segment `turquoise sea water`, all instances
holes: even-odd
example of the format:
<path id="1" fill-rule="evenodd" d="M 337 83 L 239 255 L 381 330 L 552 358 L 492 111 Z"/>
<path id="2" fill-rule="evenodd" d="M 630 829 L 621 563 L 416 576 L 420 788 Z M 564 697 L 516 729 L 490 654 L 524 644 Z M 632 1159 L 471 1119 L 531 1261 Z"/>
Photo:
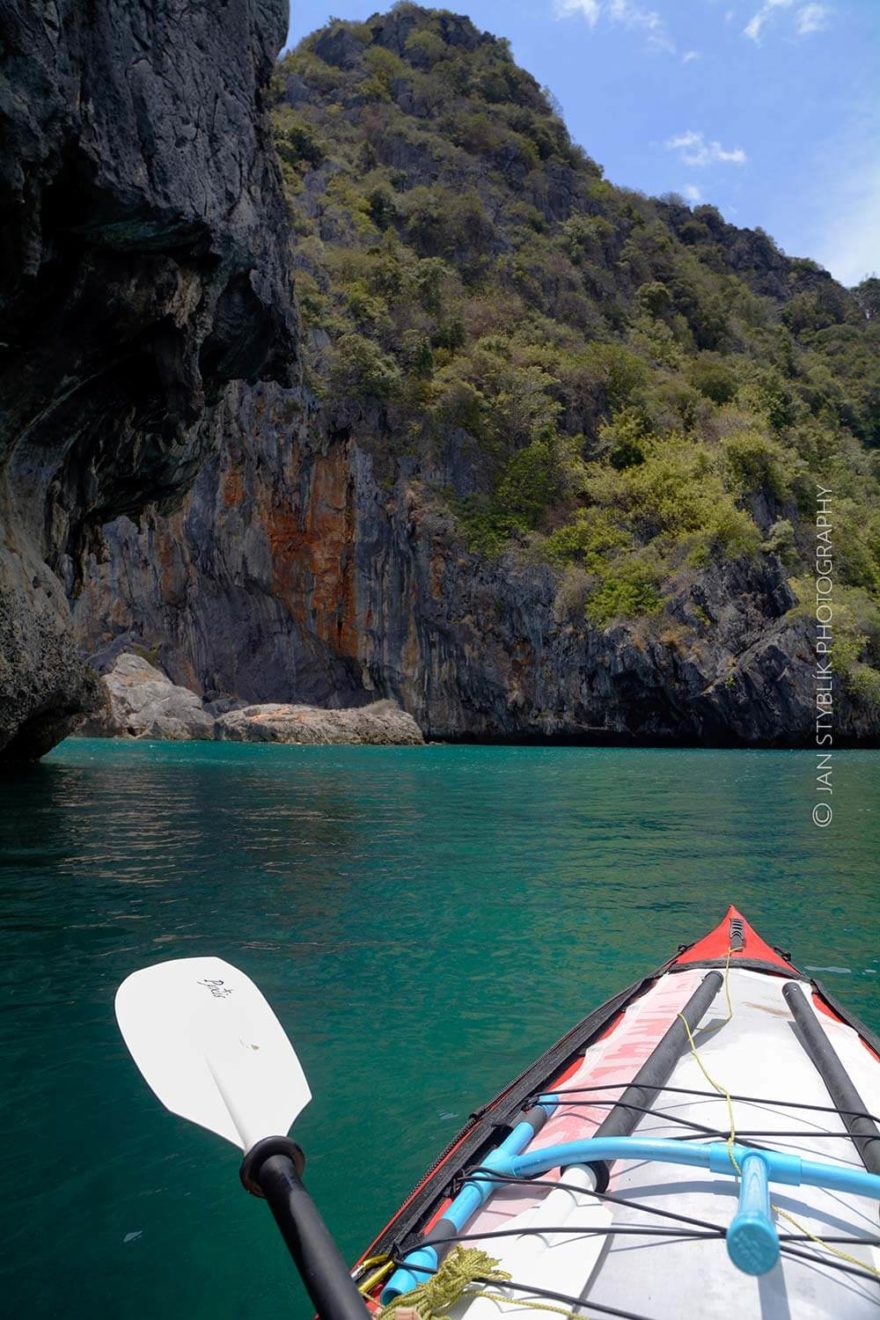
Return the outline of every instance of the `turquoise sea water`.
<path id="1" fill-rule="evenodd" d="M 467 1115 L 587 1011 L 716 923 L 732 900 L 772 942 L 783 944 L 875 1029 L 880 1029 L 880 754 L 843 752 L 834 758 L 834 824 L 823 831 L 812 825 L 814 757 L 807 753 L 559 748 L 289 748 L 70 741 L 19 780 L 0 780 L 0 934 L 2 1125 L 0 1298 L 8 1316 L 215 1320 L 310 1316 L 265 1207 L 240 1191 L 233 1147 L 164 1113 L 140 1080 L 116 1032 L 112 1005 L 116 984 L 138 966 L 176 956 L 216 952 L 256 979 L 296 1043 L 316 1097 L 295 1130 L 309 1157 L 307 1180 L 348 1257 L 355 1258 Z"/>

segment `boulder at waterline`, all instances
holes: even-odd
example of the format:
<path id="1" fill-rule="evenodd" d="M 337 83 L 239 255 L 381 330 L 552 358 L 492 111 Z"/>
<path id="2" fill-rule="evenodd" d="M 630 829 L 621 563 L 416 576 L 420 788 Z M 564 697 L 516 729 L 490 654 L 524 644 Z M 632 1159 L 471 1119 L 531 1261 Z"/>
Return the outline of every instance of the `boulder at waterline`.
<path id="1" fill-rule="evenodd" d="M 130 653 L 122 653 L 115 661 L 112 668 L 102 679 L 107 700 L 102 712 L 84 725 L 80 731 L 87 736 L 121 736 L 169 740 L 212 739 L 215 719 L 204 710 L 200 697 L 189 689 L 175 684 L 143 657 Z"/>
<path id="2" fill-rule="evenodd" d="M 85 736 L 173 740 L 217 740 L 303 744 L 421 745 L 424 740 L 416 721 L 391 701 L 383 700 L 359 708 L 327 709 L 301 704 L 271 703 L 252 705 L 236 704 L 234 697 L 205 705 L 195 692 L 174 683 L 141 655 L 125 652 L 117 656 L 101 681 L 105 698 L 103 710 L 78 731 Z"/>
<path id="3" fill-rule="evenodd" d="M 424 741 L 420 730 L 412 716 L 401 710 L 393 702 L 385 700 L 364 707 L 330 710 L 311 706 L 274 703 L 253 705 L 229 712 L 216 720 L 214 736 L 221 740 L 274 742 L 294 744 L 332 744 L 419 745 Z"/>

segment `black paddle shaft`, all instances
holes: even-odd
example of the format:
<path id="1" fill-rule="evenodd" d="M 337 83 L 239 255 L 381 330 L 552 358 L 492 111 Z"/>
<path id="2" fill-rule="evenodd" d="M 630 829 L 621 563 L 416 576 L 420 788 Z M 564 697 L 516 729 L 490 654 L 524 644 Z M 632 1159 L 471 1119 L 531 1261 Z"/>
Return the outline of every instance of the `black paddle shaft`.
<path id="1" fill-rule="evenodd" d="M 365 1320 L 368 1314 L 365 1303 L 349 1273 L 346 1264 L 310 1195 L 304 1186 L 289 1155 L 274 1154 L 265 1159 L 255 1172 L 256 1180 L 271 1210 L 321 1320 Z"/>

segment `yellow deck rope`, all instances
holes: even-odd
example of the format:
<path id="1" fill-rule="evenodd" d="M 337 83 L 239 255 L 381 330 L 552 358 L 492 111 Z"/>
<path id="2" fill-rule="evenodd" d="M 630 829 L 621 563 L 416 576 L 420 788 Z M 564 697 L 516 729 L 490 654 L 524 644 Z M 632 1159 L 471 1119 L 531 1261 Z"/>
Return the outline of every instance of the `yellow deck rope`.
<path id="1" fill-rule="evenodd" d="M 479 1248 L 467 1248 L 457 1245 L 445 1258 L 434 1275 L 414 1289 L 397 1297 L 381 1310 L 378 1320 L 384 1320 L 400 1310 L 411 1309 L 423 1320 L 448 1320 L 448 1309 L 468 1294 L 468 1290 L 480 1279 L 503 1284 L 512 1277 L 508 1271 L 500 1269 L 498 1261 Z M 569 1320 L 583 1320 L 585 1314 L 582 1308 L 571 1310 L 549 1302 L 534 1300 L 524 1293 L 522 1299 L 508 1296 L 481 1287 L 469 1294 L 474 1300 L 478 1297 L 512 1306 L 524 1307 L 565 1317 Z"/>
<path id="2" fill-rule="evenodd" d="M 678 1016 L 684 1025 L 692 1054 L 705 1078 L 718 1093 L 726 1099 L 729 1121 L 728 1150 L 732 1165 L 739 1175 L 740 1168 L 735 1158 L 734 1149 L 736 1134 L 732 1094 L 710 1075 L 701 1058 L 692 1032 L 684 1016 L 680 1012 Z M 772 1202 L 771 1209 L 777 1215 L 785 1219 L 823 1250 L 880 1278 L 880 1270 L 871 1264 L 826 1242 L 815 1234 L 790 1213 Z M 733 1010 L 729 986 L 730 959 L 733 949 L 729 947 L 725 963 L 724 984 L 729 1016 L 722 1022 L 705 1028 L 704 1032 L 714 1031 L 730 1022 L 733 1016 Z"/>
<path id="3" fill-rule="evenodd" d="M 565 1308 L 552 1303 L 537 1300 L 524 1294 L 522 1298 L 514 1298 L 488 1292 L 483 1292 L 476 1295 L 492 1301 L 514 1306 L 521 1310 L 526 1308 L 530 1311 L 542 1311 L 566 1317 L 570 1320 L 587 1320 L 587 1314 L 581 1307 L 576 1311 Z"/>
<path id="4" fill-rule="evenodd" d="M 392 1300 L 379 1314 L 383 1318 L 404 1307 L 414 1309 L 422 1320 L 441 1320 L 448 1308 L 455 1304 L 479 1277 L 500 1283 L 511 1278 L 509 1272 L 499 1269 L 499 1262 L 479 1248 L 467 1248 L 457 1245 L 446 1256 L 435 1273 L 425 1282 Z"/>
<path id="5" fill-rule="evenodd" d="M 831 1254 L 862 1269 L 875 1276 L 880 1278 L 880 1270 L 862 1259 L 854 1256 L 833 1245 L 826 1242 L 810 1230 L 793 1215 L 779 1206 L 771 1203 L 771 1209 L 778 1215 L 785 1219 L 817 1245 Z"/>
<path id="6" fill-rule="evenodd" d="M 740 1174 L 740 1168 L 735 1157 L 734 1148 L 736 1138 L 735 1117 L 731 1093 L 710 1075 L 701 1057 L 690 1027 L 683 1014 L 679 1012 L 678 1016 L 684 1026 L 691 1052 L 703 1075 L 716 1092 L 725 1098 L 728 1111 L 729 1129 L 727 1144 L 729 1156 L 736 1173 Z M 732 1020 L 733 1012 L 729 983 L 730 960 L 733 948 L 729 946 L 726 957 L 724 975 L 724 986 L 729 1015 L 721 1022 L 703 1029 L 706 1032 L 718 1030 Z"/>

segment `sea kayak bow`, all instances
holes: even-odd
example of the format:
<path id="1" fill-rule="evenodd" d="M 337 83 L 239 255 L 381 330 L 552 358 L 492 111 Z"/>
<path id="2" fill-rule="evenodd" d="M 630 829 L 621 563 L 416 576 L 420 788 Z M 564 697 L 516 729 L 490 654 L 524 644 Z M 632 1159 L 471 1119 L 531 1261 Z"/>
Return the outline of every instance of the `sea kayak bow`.
<path id="1" fill-rule="evenodd" d="M 429 1281 L 458 1247 L 479 1248 L 511 1277 L 471 1288 L 447 1313 L 458 1320 L 486 1320 L 495 1316 L 546 1317 L 551 1306 L 583 1316 L 612 1315 L 677 1320 L 684 1315 L 770 1320 L 880 1316 L 878 1210 L 880 1183 L 880 1042 L 756 932 L 733 906 L 719 925 L 650 976 L 597 1008 L 469 1121 L 367 1251 L 357 1275 L 375 1313 Z"/>
<path id="2" fill-rule="evenodd" d="M 216 959 L 184 959 L 137 971 L 120 988 L 116 1010 L 126 1043 L 149 1084 L 168 1109 L 218 1133 L 244 1150 L 241 1177 L 249 1191 L 265 1196 L 322 1319 L 346 1320 L 404 1313 L 464 1320 L 560 1315 L 672 1320 L 688 1315 L 714 1320 L 880 1320 L 880 1129 L 880 1041 L 759 935 L 733 906 L 715 930 L 594 1011 L 468 1121 L 349 1274 L 302 1182 L 302 1153 L 285 1133 L 311 1096 L 294 1049 L 259 990 L 242 972 Z"/>

